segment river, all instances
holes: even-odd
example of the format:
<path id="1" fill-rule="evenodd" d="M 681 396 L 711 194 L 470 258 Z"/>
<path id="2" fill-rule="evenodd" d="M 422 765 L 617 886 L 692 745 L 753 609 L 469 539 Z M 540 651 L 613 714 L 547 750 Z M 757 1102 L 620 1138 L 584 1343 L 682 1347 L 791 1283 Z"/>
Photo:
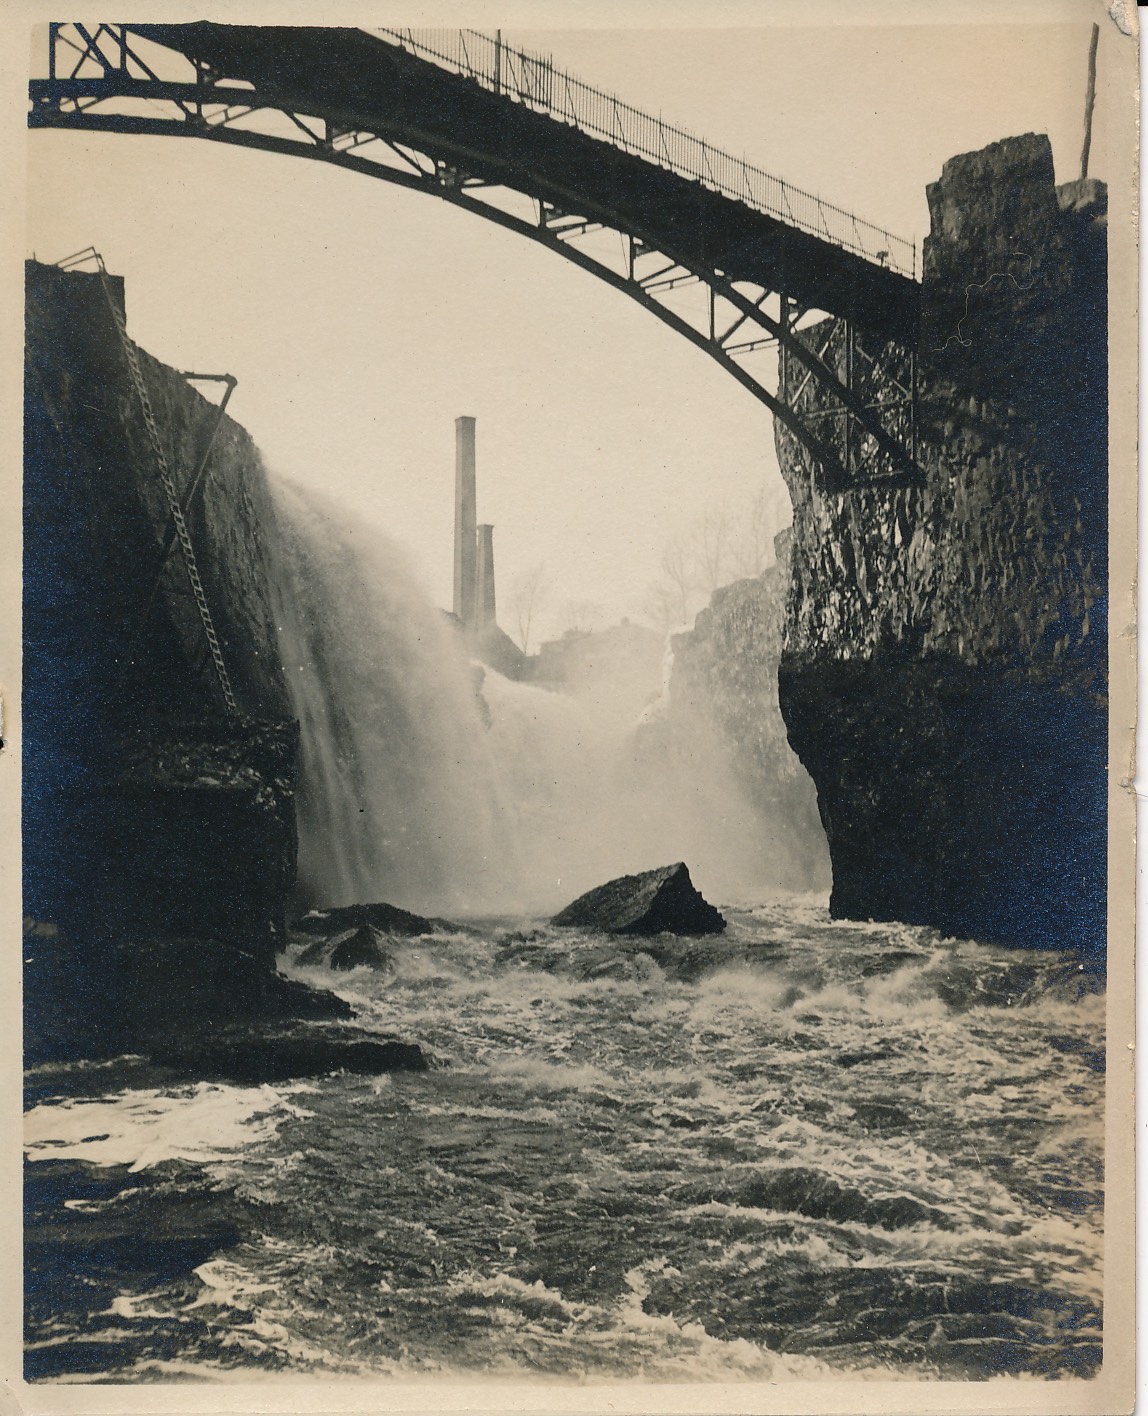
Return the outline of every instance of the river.
<path id="1" fill-rule="evenodd" d="M 243 1379 L 274 1375 L 548 1374 L 572 1379 L 783 1380 L 851 1374 L 948 1378 L 1092 1375 L 1101 1359 L 1104 1000 L 1102 979 L 1067 955 L 1009 952 L 907 926 L 832 922 L 822 897 L 775 895 L 724 906 L 730 928 L 716 941 L 615 942 L 521 918 L 486 919 L 390 946 L 390 968 L 337 973 L 283 966 L 352 1000 L 366 1029 L 419 1042 L 433 1065 L 425 1074 L 340 1075 L 280 1086 L 223 1086 L 165 1076 L 137 1057 L 36 1069 L 28 1077 L 28 1377 L 51 1380 Z"/>

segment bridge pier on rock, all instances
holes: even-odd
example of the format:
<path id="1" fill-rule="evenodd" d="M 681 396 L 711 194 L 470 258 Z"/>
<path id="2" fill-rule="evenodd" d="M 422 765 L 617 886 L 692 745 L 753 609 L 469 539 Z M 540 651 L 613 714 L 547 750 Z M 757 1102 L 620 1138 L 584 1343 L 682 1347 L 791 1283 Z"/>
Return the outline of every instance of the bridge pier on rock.
<path id="1" fill-rule="evenodd" d="M 953 935 L 1036 947 L 1057 946 L 1102 956 L 1106 921 L 1107 537 L 1106 194 L 1098 181 L 1055 187 L 1048 139 L 1029 134 L 951 160 L 929 192 L 933 234 L 925 241 L 917 449 L 924 487 L 831 489 L 802 447 L 778 424 L 775 443 L 794 506 L 792 573 L 778 683 L 790 742 L 813 778 L 831 853 L 834 915 L 928 924 Z"/>

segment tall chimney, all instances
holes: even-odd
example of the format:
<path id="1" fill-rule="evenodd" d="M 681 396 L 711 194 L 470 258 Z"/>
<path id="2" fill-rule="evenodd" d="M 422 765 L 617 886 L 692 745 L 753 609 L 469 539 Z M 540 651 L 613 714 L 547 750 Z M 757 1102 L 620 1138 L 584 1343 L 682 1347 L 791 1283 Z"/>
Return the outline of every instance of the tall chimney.
<path id="1" fill-rule="evenodd" d="M 475 619 L 479 631 L 483 630 L 496 621 L 496 610 L 493 547 L 493 525 L 482 524 L 477 527 L 477 566 Z"/>
<path id="2" fill-rule="evenodd" d="M 475 417 L 461 416 L 455 419 L 456 440 L 455 530 L 454 535 L 454 615 L 467 630 L 473 625 L 475 615 L 476 547 Z"/>

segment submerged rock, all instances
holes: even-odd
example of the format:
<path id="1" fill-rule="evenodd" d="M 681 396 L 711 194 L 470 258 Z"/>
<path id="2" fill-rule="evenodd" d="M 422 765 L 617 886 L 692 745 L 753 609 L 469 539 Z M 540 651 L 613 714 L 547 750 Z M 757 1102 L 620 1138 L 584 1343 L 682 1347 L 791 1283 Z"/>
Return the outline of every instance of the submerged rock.
<path id="1" fill-rule="evenodd" d="M 290 931 L 295 934 L 321 935 L 328 941 L 350 929 L 369 928 L 380 933 L 410 937 L 433 932 L 437 929 L 453 929 L 446 921 L 430 919 L 382 902 L 332 908 L 325 910 L 313 910 L 293 923 Z"/>
<path id="2" fill-rule="evenodd" d="M 173 1031 L 207 1029 L 247 1024 L 255 1026 L 282 1021 L 350 1017 L 351 1006 L 333 994 L 290 979 L 266 967 L 260 958 L 216 940 L 186 938 L 136 941 L 121 948 L 117 983 L 121 993 L 119 1005 L 123 1038 L 161 1038 Z"/>
<path id="3" fill-rule="evenodd" d="M 665 932 L 690 935 L 718 934 L 727 927 L 723 916 L 700 895 L 693 885 L 686 864 L 678 863 L 636 875 L 617 878 L 580 896 L 553 918 L 552 923 L 559 926 L 575 926 L 614 934 L 653 935 Z"/>
<path id="4" fill-rule="evenodd" d="M 296 960 L 298 964 L 308 966 L 324 966 L 337 970 L 347 970 L 363 966 L 389 971 L 394 962 L 384 947 L 380 933 L 368 925 L 362 925 L 355 929 L 342 932 L 332 938 L 320 939 L 306 947 Z"/>

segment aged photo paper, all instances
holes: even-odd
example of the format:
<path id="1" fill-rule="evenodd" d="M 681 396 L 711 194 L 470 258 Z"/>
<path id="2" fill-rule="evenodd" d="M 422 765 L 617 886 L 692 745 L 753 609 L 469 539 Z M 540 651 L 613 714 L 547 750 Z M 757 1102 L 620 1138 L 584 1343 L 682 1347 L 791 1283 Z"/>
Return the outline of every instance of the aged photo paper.
<path id="1" fill-rule="evenodd" d="M 403 5 L 156 1 L 139 21 L 67 20 L 37 0 L 14 0 L 4 53 L 6 482 L 0 670 L 5 1082 L 4 1412 L 1121 1412 L 1134 1404 L 1134 823 L 1138 25 L 1134 6 L 1097 0 L 820 3 Z"/>

